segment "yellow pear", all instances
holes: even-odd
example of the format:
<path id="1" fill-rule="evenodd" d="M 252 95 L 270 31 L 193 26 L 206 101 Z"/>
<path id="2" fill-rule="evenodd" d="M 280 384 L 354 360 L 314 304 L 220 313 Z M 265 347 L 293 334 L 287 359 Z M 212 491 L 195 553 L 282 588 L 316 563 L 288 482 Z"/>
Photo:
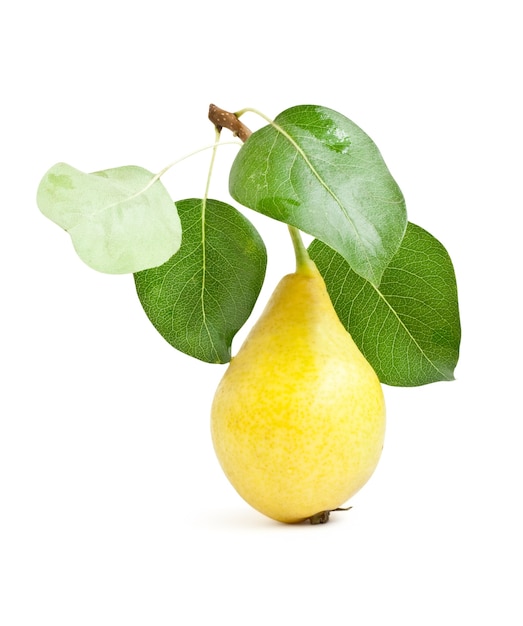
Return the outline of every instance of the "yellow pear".
<path id="1" fill-rule="evenodd" d="M 239 494 L 253 507 L 270 518 L 288 523 L 310 520 L 327 521 L 329 512 L 340 507 L 367 482 L 376 467 L 382 450 L 385 430 L 385 408 L 382 390 L 377 376 L 339 320 L 330 300 L 322 277 L 313 262 L 307 256 L 300 259 L 295 273 L 285 276 L 279 283 L 260 318 L 252 329 L 238 353 L 232 360 L 217 389 L 212 407 L 211 428 L 213 443 L 219 461 L 226 475 Z"/>

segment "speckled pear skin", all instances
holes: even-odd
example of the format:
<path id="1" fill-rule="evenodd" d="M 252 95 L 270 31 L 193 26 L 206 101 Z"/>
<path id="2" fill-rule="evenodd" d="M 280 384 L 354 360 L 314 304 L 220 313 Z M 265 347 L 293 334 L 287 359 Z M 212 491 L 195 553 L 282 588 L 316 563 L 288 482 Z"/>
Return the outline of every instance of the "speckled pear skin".
<path id="1" fill-rule="evenodd" d="M 280 281 L 260 318 L 231 362 L 217 389 L 211 410 L 211 431 L 215 451 L 226 476 L 241 496 L 253 507 L 270 518 L 287 523 L 299 522 L 320 512 L 333 510 L 341 506 L 367 482 L 375 469 L 382 450 L 385 431 L 385 406 L 381 385 L 374 371 L 339 320 L 328 295 L 323 279 L 313 262 L 309 261 L 294 273 L 286 276 Z"/>

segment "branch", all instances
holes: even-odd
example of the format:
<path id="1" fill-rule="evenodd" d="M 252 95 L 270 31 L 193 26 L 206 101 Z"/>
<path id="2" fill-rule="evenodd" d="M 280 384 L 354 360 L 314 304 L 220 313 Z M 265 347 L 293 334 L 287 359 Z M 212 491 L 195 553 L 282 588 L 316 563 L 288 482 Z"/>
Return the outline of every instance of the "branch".
<path id="1" fill-rule="evenodd" d="M 242 141 L 245 142 L 252 133 L 252 131 L 241 122 L 235 114 L 222 109 L 213 104 L 209 106 L 209 119 L 220 132 L 223 127 L 229 130 Z"/>

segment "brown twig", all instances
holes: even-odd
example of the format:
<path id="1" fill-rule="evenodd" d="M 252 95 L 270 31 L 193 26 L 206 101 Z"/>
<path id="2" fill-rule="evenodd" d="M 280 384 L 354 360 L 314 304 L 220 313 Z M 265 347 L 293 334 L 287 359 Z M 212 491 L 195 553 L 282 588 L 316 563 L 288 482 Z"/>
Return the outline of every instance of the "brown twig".
<path id="1" fill-rule="evenodd" d="M 242 141 L 245 142 L 252 133 L 250 129 L 243 124 L 235 114 L 222 109 L 213 104 L 209 105 L 209 119 L 220 132 L 222 128 L 226 128 L 229 130 Z"/>

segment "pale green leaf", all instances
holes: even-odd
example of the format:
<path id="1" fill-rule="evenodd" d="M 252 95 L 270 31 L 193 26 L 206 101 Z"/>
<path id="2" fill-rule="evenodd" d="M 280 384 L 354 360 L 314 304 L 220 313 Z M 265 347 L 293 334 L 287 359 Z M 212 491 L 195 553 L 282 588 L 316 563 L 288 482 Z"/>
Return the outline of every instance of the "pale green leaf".
<path id="1" fill-rule="evenodd" d="M 181 225 L 175 206 L 166 189 L 158 179 L 153 183 L 154 175 L 142 168 L 131 165 L 88 174 L 80 171 L 64 163 L 58 163 L 47 172 L 40 183 L 37 194 L 37 204 L 43 214 L 69 232 L 78 255 L 89 266 L 99 271 L 114 274 L 131 273 L 162 264 L 179 249 L 181 238 Z"/>

